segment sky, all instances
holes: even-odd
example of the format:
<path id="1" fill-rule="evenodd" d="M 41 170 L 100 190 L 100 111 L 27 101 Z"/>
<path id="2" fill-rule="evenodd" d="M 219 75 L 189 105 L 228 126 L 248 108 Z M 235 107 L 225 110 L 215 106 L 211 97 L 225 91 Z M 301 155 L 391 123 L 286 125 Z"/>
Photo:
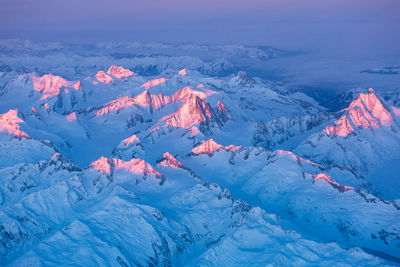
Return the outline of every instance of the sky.
<path id="1" fill-rule="evenodd" d="M 257 45 L 268 45 L 292 49 L 315 48 L 323 45 L 327 48 L 349 47 L 358 46 L 367 52 L 375 46 L 382 46 L 387 53 L 396 50 L 400 43 L 400 0 L 394 0 L 245 0 L 168 0 L 107 0 L 1 0 L 0 17 L 0 38 L 17 38 L 41 41 L 60 41 L 81 42 L 103 40 L 209 43 L 227 43 Z"/>

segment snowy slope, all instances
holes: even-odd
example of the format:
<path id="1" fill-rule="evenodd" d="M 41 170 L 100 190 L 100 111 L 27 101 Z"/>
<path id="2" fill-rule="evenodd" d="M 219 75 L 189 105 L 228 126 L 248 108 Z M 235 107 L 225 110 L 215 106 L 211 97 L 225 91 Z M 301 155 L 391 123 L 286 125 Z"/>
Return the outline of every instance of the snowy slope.
<path id="1" fill-rule="evenodd" d="M 120 168 L 110 160 L 106 160 L 100 169 L 98 163 L 83 171 L 56 154 L 52 159 L 35 164 L 26 165 L 23 170 L 32 176 L 24 180 L 30 187 L 23 187 L 23 181 L 13 181 L 16 190 L 12 191 L 2 187 L 2 194 L 9 197 L 2 202 L 10 208 L 2 210 L 2 259 L 11 261 L 11 266 L 76 264 L 81 265 L 125 264 L 130 265 L 197 265 L 205 261 L 217 265 L 221 264 L 232 265 L 252 261 L 254 265 L 263 265 L 267 262 L 291 262 L 299 266 L 306 266 L 309 262 L 322 263 L 335 263 L 340 254 L 346 263 L 361 264 L 379 264 L 383 262 L 378 259 L 370 256 L 358 249 L 347 251 L 333 243 L 325 244 L 301 238 L 300 234 L 282 229 L 277 218 L 234 198 L 227 190 L 222 190 L 219 186 L 206 184 L 185 170 L 161 166 L 157 169 L 163 177 L 144 172 L 140 163 L 135 162 L 128 164 L 130 168 Z M 3 179 L 10 181 L 15 168 L 3 169 Z M 238 250 L 237 256 L 225 262 L 226 252 Z M 275 258 L 266 257 L 265 251 L 274 246 L 274 251 L 270 252 Z M 227 246 L 222 253 L 214 253 Z M 244 243 L 236 245 L 242 239 Z"/>

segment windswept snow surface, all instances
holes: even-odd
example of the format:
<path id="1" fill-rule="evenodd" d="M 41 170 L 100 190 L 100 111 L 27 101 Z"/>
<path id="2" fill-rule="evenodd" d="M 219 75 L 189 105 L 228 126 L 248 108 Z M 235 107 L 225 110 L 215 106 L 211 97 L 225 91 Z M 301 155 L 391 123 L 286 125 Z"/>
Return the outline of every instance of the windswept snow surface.
<path id="1" fill-rule="evenodd" d="M 400 181 L 398 164 L 400 157 L 400 94 L 364 88 L 351 90 L 341 97 L 335 112 L 328 110 L 316 100 L 284 83 L 254 77 L 240 68 L 246 62 L 264 62 L 290 56 L 290 52 L 266 47 L 220 46 L 174 44 L 104 43 L 87 46 L 56 44 L 37 44 L 15 40 L 0 42 L 0 265 L 15 266 L 343 266 L 394 266 L 400 262 Z"/>

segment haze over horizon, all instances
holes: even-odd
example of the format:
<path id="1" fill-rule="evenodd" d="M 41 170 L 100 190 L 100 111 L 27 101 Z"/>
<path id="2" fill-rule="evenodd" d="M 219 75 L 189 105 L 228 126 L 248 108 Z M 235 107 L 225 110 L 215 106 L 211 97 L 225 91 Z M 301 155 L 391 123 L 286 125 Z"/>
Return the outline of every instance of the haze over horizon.
<path id="1" fill-rule="evenodd" d="M 400 26 L 400 2 L 393 0 L 376 1 L 372 0 L 341 1 L 317 1 L 313 0 L 301 1 L 288 0 L 280 1 L 269 1 L 253 0 L 244 2 L 236 0 L 228 3 L 224 1 L 193 1 L 187 2 L 182 0 L 162 1 L 130 1 L 126 0 L 108 1 L 76 1 L 54 1 L 4 0 L 0 12 L 0 39 L 17 38 L 38 41 L 88 42 L 101 41 L 182 42 L 218 44 L 270 45 L 280 48 L 330 52 L 376 56 L 400 54 L 400 36 L 397 31 Z"/>

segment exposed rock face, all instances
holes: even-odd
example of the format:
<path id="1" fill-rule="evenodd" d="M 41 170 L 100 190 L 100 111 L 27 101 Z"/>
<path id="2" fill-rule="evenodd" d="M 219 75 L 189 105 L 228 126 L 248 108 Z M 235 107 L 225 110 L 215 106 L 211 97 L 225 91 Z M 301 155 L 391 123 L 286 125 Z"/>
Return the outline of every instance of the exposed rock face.
<path id="1" fill-rule="evenodd" d="M 303 117 L 296 117 L 291 119 L 284 117 L 265 122 L 261 121 L 258 121 L 253 137 L 253 142 L 252 142 L 254 146 L 260 146 L 269 149 L 276 149 L 297 137 L 307 134 L 309 135 L 317 131 L 322 128 L 325 123 L 334 117 L 325 113 L 321 113 L 316 115 L 307 115 Z"/>

